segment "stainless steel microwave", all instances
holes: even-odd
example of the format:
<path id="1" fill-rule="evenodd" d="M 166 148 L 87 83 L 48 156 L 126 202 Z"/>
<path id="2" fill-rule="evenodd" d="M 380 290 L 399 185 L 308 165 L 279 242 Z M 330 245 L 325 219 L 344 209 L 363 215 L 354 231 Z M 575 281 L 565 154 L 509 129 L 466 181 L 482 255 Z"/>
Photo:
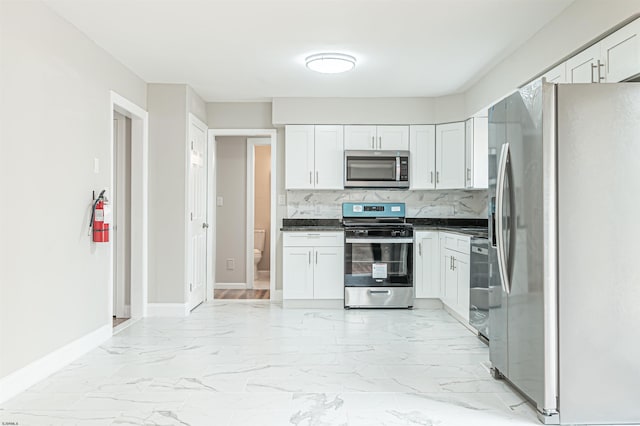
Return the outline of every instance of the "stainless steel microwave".
<path id="1" fill-rule="evenodd" d="M 355 150 L 346 150 L 344 162 L 345 171 L 344 176 L 344 188 L 409 188 L 409 151 L 377 151 Z"/>

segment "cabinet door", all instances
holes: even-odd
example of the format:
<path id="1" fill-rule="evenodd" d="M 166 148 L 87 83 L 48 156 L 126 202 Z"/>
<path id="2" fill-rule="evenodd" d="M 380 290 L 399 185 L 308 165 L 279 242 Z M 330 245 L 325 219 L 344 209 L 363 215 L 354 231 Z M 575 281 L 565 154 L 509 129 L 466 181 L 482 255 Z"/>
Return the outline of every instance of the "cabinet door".
<path id="1" fill-rule="evenodd" d="M 314 249 L 314 281 L 313 294 L 315 299 L 343 299 L 344 295 L 344 247 L 320 247 Z"/>
<path id="2" fill-rule="evenodd" d="M 441 189 L 457 189 L 465 187 L 465 123 L 462 122 L 439 125 L 436 126 L 436 188 Z"/>
<path id="3" fill-rule="evenodd" d="M 344 141 L 343 126 L 316 125 L 315 128 L 315 145 L 314 149 L 315 157 L 315 168 L 314 181 L 316 189 L 344 189 L 343 175 L 344 167 Z"/>
<path id="4" fill-rule="evenodd" d="M 455 252 L 445 249 L 444 251 L 442 264 L 443 294 L 442 301 L 455 311 L 458 303 L 458 284 L 457 273 L 453 266 Z"/>
<path id="5" fill-rule="evenodd" d="M 313 249 L 309 247 L 284 247 L 283 252 L 283 299 L 313 299 L 314 295 L 313 290 L 313 266 L 312 261 L 313 253 Z"/>
<path id="6" fill-rule="evenodd" d="M 441 294 L 440 289 L 440 265 L 441 261 L 440 256 L 438 232 L 426 231 L 420 231 L 415 234 L 416 247 L 415 248 L 415 260 L 414 265 L 415 269 L 414 278 L 416 298 L 439 298 Z"/>
<path id="7" fill-rule="evenodd" d="M 470 283 L 470 274 L 469 255 L 455 255 L 453 265 L 456 276 L 457 290 L 457 301 L 455 309 L 468 323 L 469 320 Z"/>
<path id="8" fill-rule="evenodd" d="M 314 127 L 313 125 L 289 125 L 285 127 L 285 185 L 286 189 L 309 189 L 314 188 Z"/>
<path id="9" fill-rule="evenodd" d="M 435 126 L 433 125 L 419 125 L 410 127 L 410 181 L 411 189 L 435 189 Z"/>
<path id="10" fill-rule="evenodd" d="M 471 186 L 469 187 L 483 189 L 488 188 L 488 117 L 484 116 L 480 116 L 473 119 L 473 154 L 472 165 L 470 173 L 471 177 Z"/>
<path id="11" fill-rule="evenodd" d="M 600 44 L 596 44 L 588 48 L 567 60 L 566 64 L 567 82 L 570 83 L 599 83 L 598 72 L 598 63 L 600 48 Z"/>
<path id="12" fill-rule="evenodd" d="M 547 80 L 547 82 L 552 83 L 567 83 L 567 75 L 566 62 L 555 67 L 543 75 Z"/>
<path id="13" fill-rule="evenodd" d="M 640 73 L 640 19 L 638 19 L 612 34 L 600 42 L 601 63 L 605 65 L 604 81 L 611 83 L 620 82 Z"/>
<path id="14" fill-rule="evenodd" d="M 382 150 L 390 150 L 395 151 L 400 150 L 409 151 L 409 126 L 377 126 L 377 149 Z"/>
<path id="15" fill-rule="evenodd" d="M 376 132 L 376 126 L 352 125 L 348 126 L 344 126 L 344 150 L 375 150 L 377 145 Z"/>

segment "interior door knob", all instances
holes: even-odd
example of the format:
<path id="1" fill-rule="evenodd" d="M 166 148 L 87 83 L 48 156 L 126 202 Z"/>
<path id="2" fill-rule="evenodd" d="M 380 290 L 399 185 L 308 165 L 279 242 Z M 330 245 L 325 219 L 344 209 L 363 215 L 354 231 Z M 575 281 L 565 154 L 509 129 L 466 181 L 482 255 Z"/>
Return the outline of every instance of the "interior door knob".
<path id="1" fill-rule="evenodd" d="M 202 223 L 202 228 L 204 229 L 209 228 L 209 227 L 208 223 Z"/>

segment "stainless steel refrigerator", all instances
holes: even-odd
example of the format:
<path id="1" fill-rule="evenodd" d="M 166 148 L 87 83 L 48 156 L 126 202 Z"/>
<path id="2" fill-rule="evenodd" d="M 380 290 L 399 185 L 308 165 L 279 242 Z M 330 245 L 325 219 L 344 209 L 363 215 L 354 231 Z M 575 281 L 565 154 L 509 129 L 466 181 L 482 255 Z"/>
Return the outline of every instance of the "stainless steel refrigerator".
<path id="1" fill-rule="evenodd" d="M 490 307 L 490 356 L 494 377 L 506 379 L 526 396 L 536 408 L 543 424 L 623 424 L 640 422 L 640 83 L 555 85 L 535 81 L 489 109 L 489 134 L 490 290 L 502 294 Z"/>

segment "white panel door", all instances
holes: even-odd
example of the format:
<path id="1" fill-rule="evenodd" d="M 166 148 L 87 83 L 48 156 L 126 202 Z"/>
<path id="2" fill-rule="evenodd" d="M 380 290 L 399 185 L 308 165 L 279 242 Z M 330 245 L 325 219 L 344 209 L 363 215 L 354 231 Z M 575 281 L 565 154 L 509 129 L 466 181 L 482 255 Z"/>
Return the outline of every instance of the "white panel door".
<path id="1" fill-rule="evenodd" d="M 604 81 L 611 83 L 620 82 L 640 73 L 640 18 L 631 23 L 612 34 L 600 42 L 601 63 L 605 64 L 605 77 Z"/>
<path id="2" fill-rule="evenodd" d="M 313 295 L 315 299 L 343 299 L 344 295 L 344 247 L 318 247 L 314 249 L 314 285 Z"/>
<path id="3" fill-rule="evenodd" d="M 401 150 L 405 151 L 409 150 L 409 126 L 403 126 L 396 125 L 392 126 L 377 126 L 377 150 Z"/>
<path id="4" fill-rule="evenodd" d="M 189 214 L 188 221 L 189 225 L 188 264 L 188 276 L 189 308 L 193 309 L 205 300 L 206 293 L 207 233 L 208 226 L 207 222 L 207 149 L 206 136 L 207 130 L 206 126 L 194 117 L 190 115 L 189 140 Z"/>
<path id="5" fill-rule="evenodd" d="M 415 293 L 417 298 L 439 298 L 441 295 L 440 286 L 440 268 L 441 258 L 439 246 L 439 237 L 438 232 L 428 231 L 419 231 L 415 233 L 415 247 L 416 259 L 414 263 L 415 271 L 414 275 L 415 279 Z"/>
<path id="6" fill-rule="evenodd" d="M 289 125 L 285 127 L 285 189 L 310 189 L 314 188 L 314 125 Z"/>
<path id="7" fill-rule="evenodd" d="M 566 64 L 567 82 L 570 83 L 598 83 L 599 79 L 598 60 L 600 56 L 600 44 L 598 43 L 588 48 L 567 60 Z M 604 78 L 604 74 L 601 70 L 602 78 Z"/>
<path id="8" fill-rule="evenodd" d="M 315 165 L 315 170 L 314 181 L 316 189 L 344 189 L 344 130 L 343 126 L 335 125 L 315 125 L 315 145 L 314 149 Z"/>
<path id="9" fill-rule="evenodd" d="M 364 125 L 348 125 L 344 127 L 344 150 L 375 150 L 377 145 L 376 130 L 376 126 Z"/>
<path id="10" fill-rule="evenodd" d="M 547 82 L 552 83 L 567 83 L 567 73 L 566 62 L 558 65 L 543 75 L 547 80 Z"/>
<path id="11" fill-rule="evenodd" d="M 415 126 L 410 126 L 410 181 L 411 189 L 419 190 L 424 189 L 435 189 L 435 155 L 436 151 L 435 146 L 435 125 L 417 125 Z"/>
<path id="12" fill-rule="evenodd" d="M 436 126 L 436 189 L 457 189 L 465 187 L 465 122 L 456 122 Z"/>
<path id="13" fill-rule="evenodd" d="M 314 295 L 313 288 L 313 267 L 312 263 L 313 251 L 312 247 L 283 247 L 283 299 L 313 299 Z"/>

